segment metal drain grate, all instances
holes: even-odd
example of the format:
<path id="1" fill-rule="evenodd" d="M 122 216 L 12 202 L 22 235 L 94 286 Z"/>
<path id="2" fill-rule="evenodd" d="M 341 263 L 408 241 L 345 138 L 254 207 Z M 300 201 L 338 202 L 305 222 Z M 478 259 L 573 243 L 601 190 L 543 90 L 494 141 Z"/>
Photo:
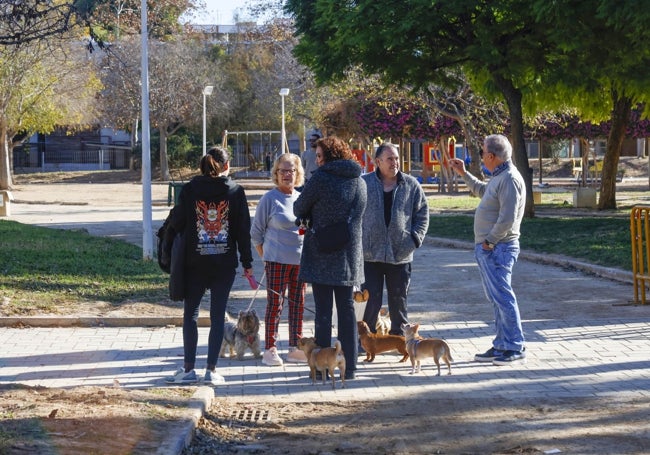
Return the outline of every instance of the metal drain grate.
<path id="1" fill-rule="evenodd" d="M 269 410 L 251 409 L 241 409 L 239 410 L 233 410 L 229 419 L 233 420 L 249 422 L 271 422 L 271 414 Z"/>

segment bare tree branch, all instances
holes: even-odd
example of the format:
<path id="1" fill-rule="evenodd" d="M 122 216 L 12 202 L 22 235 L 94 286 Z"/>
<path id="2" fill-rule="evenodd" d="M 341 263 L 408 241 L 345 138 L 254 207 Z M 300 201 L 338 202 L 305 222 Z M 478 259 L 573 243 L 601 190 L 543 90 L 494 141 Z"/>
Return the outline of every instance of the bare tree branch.
<path id="1" fill-rule="evenodd" d="M 59 35 L 69 30 L 74 25 L 75 15 L 75 9 L 72 3 L 60 3 L 49 0 L 4 0 L 0 5 L 0 45 L 18 45 L 44 39 L 53 35 Z"/>

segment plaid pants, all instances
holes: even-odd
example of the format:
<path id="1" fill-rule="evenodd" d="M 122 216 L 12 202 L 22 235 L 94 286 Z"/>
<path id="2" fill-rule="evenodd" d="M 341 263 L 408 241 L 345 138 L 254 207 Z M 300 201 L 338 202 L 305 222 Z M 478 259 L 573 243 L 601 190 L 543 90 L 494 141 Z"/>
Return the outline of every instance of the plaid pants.
<path id="1" fill-rule="evenodd" d="M 305 290 L 306 284 L 298 279 L 299 265 L 284 264 L 273 262 L 265 262 L 265 270 L 267 281 L 267 304 L 265 318 L 265 350 L 276 346 L 278 335 L 278 329 L 283 305 L 285 289 L 288 290 L 289 314 L 289 346 L 297 346 L 298 339 L 302 336 Z"/>

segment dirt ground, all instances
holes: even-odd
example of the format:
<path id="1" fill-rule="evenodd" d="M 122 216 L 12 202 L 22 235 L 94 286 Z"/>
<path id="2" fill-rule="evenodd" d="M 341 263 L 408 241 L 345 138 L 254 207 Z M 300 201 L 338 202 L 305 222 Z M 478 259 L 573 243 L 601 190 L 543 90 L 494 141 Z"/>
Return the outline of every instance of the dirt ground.
<path id="1" fill-rule="evenodd" d="M 255 403 L 219 398 L 217 389 L 213 404 L 201 422 L 193 442 L 184 454 L 236 453 L 321 455 L 339 453 L 362 454 L 522 454 L 543 453 L 600 454 L 604 453 L 637 454 L 647 453 L 650 445 L 650 428 L 647 423 L 650 400 L 637 400 L 629 402 L 581 399 L 530 399 L 523 396 L 515 401 L 496 400 L 488 396 L 484 400 L 468 399 L 458 396 L 422 398 L 407 400 L 362 401 L 292 402 L 263 401 Z M 21 454 L 25 453 L 104 454 L 156 453 L 161 439 L 177 430 L 182 411 L 187 405 L 194 387 L 138 390 L 124 390 L 117 383 L 113 388 L 89 387 L 62 390 L 0 385 L 0 454 Z M 25 188 L 40 183 L 66 182 L 71 183 L 100 183 L 137 182 L 138 173 L 114 171 L 81 176 L 72 174 L 17 176 L 16 181 L 23 196 L 29 193 Z M 166 307 L 172 316 L 180 314 L 178 305 L 147 307 L 135 304 L 120 309 L 120 315 L 142 315 L 142 311 L 152 311 L 159 317 Z"/>
<path id="2" fill-rule="evenodd" d="M 649 433 L 647 422 L 648 402 L 631 402 L 609 407 L 600 401 L 580 400 L 531 400 L 523 397 L 515 402 L 491 399 L 475 400 L 458 397 L 448 397 L 442 400 L 422 399 L 374 402 L 282 403 L 234 403 L 230 400 L 216 400 L 204 419 L 192 445 L 184 454 L 239 453 L 321 455 L 339 453 L 362 454 L 534 454 L 549 453 L 592 454 L 636 454 L 647 453 Z M 255 413 L 260 416 L 255 420 L 249 417 Z"/>
<path id="3" fill-rule="evenodd" d="M 17 385 L 0 385 L 0 454 L 111 454 L 154 453 L 167 435 L 178 432 L 180 422 L 187 410 L 188 401 L 193 392 L 192 388 L 174 388 L 139 390 L 124 390 L 117 385 L 113 388 L 91 387 L 68 389 L 55 389 L 28 387 Z"/>
<path id="4" fill-rule="evenodd" d="M 216 398 L 201 423 L 193 441 L 183 454 L 287 454 L 320 455 L 339 453 L 362 454 L 525 454 L 549 453 L 592 454 L 646 454 L 650 436 L 647 421 L 649 404 L 647 400 L 608 405 L 601 400 L 576 399 L 558 400 L 531 400 L 523 397 L 515 402 L 491 399 L 480 400 L 448 397 L 444 399 L 387 400 L 380 402 L 351 401 L 309 402 L 240 402 Z M 163 439 L 178 432 L 181 417 L 193 387 L 139 390 L 126 390 L 119 388 L 86 387 L 63 390 L 0 385 L 0 454 L 114 454 L 156 453 Z M 562 452 L 554 451 L 557 446 L 562 447 Z"/>

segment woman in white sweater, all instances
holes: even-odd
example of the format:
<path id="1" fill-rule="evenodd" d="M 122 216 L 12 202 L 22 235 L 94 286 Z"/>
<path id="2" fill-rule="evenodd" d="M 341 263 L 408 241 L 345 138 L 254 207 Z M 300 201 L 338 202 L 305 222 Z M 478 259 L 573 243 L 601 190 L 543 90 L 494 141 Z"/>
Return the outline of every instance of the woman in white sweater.
<path id="1" fill-rule="evenodd" d="M 282 153 L 275 161 L 271 170 L 271 176 L 276 187 L 268 192 L 260 199 L 251 229 L 251 240 L 258 253 L 265 263 L 265 271 L 267 282 L 267 304 L 265 316 L 265 350 L 262 361 L 265 365 L 278 366 L 284 364 L 277 351 L 278 328 L 283 307 L 285 291 L 288 291 L 289 317 L 289 351 L 286 358 L 288 362 L 307 362 L 304 352 L 297 349 L 297 343 L 302 334 L 305 288 L 305 283 L 298 278 L 303 241 L 303 236 L 295 222 L 296 218 L 293 212 L 293 205 L 300 193 L 295 189 L 304 183 L 304 171 L 299 156 L 291 153 Z"/>

